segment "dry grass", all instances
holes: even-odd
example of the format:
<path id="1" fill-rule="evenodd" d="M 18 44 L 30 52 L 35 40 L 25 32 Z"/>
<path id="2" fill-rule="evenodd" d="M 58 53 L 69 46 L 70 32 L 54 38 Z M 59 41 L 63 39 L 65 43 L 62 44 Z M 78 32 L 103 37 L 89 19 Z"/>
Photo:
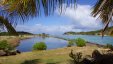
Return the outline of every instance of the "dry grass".
<path id="1" fill-rule="evenodd" d="M 0 36 L 0 41 L 3 40 L 7 40 L 8 42 L 9 43 L 14 46 L 17 46 L 20 42 L 20 40 L 31 38 L 36 37 L 32 35 L 25 35 L 21 36 L 17 37 L 19 36 Z"/>
<path id="2" fill-rule="evenodd" d="M 0 36 L 0 41 L 3 40 L 7 40 L 9 44 L 11 44 L 13 46 L 17 46 L 19 44 L 20 40 L 20 38 L 15 36 Z"/>
<path id="3" fill-rule="evenodd" d="M 78 52 L 82 52 L 84 57 L 86 55 L 91 55 L 94 50 L 96 49 L 100 51 L 105 50 L 103 48 L 99 48 L 96 46 L 91 46 L 79 47 L 73 46 L 75 47 L 67 47 L 69 48 L 65 47 L 66 48 L 61 48 L 53 50 L 39 51 L 27 52 L 23 53 L 13 56 L 4 57 L 0 57 L 0 63 L 3 64 L 68 64 L 68 60 L 70 59 L 69 54 L 72 49 L 75 53 Z"/>

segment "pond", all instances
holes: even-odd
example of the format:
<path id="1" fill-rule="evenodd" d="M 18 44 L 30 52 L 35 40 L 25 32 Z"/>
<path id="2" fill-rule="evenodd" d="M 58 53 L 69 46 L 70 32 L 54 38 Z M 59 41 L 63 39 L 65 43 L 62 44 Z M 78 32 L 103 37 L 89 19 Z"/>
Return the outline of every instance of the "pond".
<path id="1" fill-rule="evenodd" d="M 40 37 L 36 37 L 34 38 L 23 40 L 21 40 L 19 46 L 17 48 L 19 51 L 24 52 L 32 51 L 32 48 L 35 43 L 40 42 L 45 42 L 47 46 L 47 50 L 59 48 L 66 47 L 67 45 L 67 41 L 60 39 L 50 37 L 44 38 Z"/>
<path id="2" fill-rule="evenodd" d="M 61 48 L 66 47 L 68 43 L 67 42 L 67 41 L 61 39 L 50 37 L 44 38 L 40 37 L 37 37 L 29 39 L 21 40 L 19 46 L 16 48 L 22 52 L 25 52 L 32 51 L 32 49 L 33 45 L 37 42 L 45 42 L 47 46 L 47 50 Z M 107 36 L 103 37 L 103 38 L 100 36 L 85 35 L 84 35 L 58 35 L 60 36 L 56 36 L 58 37 L 70 39 L 82 38 L 86 40 L 87 41 L 94 43 L 103 44 L 107 44 L 108 43 L 113 45 L 113 37 Z"/>

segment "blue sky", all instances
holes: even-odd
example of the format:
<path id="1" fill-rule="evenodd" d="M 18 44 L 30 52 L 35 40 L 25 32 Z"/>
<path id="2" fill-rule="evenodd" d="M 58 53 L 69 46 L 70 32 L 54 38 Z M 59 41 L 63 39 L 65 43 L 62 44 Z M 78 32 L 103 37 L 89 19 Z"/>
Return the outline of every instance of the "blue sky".
<path id="1" fill-rule="evenodd" d="M 54 15 L 51 15 L 47 17 L 43 16 L 38 17 L 31 19 L 27 22 L 23 24 L 18 24 L 16 28 L 17 31 L 25 31 L 37 34 L 40 33 L 56 34 L 61 34 L 65 32 L 72 31 L 79 32 L 84 31 L 88 31 L 97 30 L 102 28 L 102 24 L 99 19 L 97 19 L 91 16 L 90 14 L 93 8 L 92 8 L 96 2 L 98 0 L 78 0 L 77 3 L 77 9 L 71 8 L 72 7 L 67 7 L 67 9 L 60 15 L 59 11 L 58 10 L 57 8 L 56 11 L 55 10 Z"/>

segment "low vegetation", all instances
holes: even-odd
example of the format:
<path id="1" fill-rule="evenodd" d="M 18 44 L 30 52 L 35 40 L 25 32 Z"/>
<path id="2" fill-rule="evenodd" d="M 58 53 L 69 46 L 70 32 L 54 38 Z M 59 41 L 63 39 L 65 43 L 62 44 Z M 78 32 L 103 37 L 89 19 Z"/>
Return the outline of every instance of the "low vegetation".
<path id="1" fill-rule="evenodd" d="M 69 55 L 71 59 L 70 62 L 70 64 L 113 64 L 113 54 L 111 53 L 101 54 L 98 50 L 94 50 L 92 54 L 93 55 L 86 57 L 88 56 L 84 57 L 83 58 L 83 54 L 80 52 L 74 54 L 72 50 L 71 53 Z"/>
<path id="2" fill-rule="evenodd" d="M 14 49 L 14 47 L 9 44 L 8 43 L 6 40 L 2 40 L 1 42 L 0 40 L 0 50 L 2 50 L 8 52 Z"/>
<path id="3" fill-rule="evenodd" d="M 15 55 L 18 53 L 20 53 L 20 51 L 15 49 L 15 47 L 10 44 L 5 40 L 1 40 L 3 41 L 0 41 L 0 56 L 4 56 Z"/>
<path id="4" fill-rule="evenodd" d="M 0 36 L 15 36 L 13 35 L 12 35 L 7 32 L 0 32 Z M 20 35 L 34 35 L 32 33 L 26 32 L 16 32 Z"/>
<path id="5" fill-rule="evenodd" d="M 99 29 L 101 30 L 92 31 L 86 32 L 65 32 L 64 35 L 101 35 L 101 33 L 103 29 Z M 106 35 L 110 35 L 113 36 L 112 29 L 113 29 L 113 25 L 112 27 L 108 27 L 105 32 Z"/>
<path id="6" fill-rule="evenodd" d="M 105 48 L 108 48 L 113 51 L 113 45 L 109 44 L 106 44 Z"/>
<path id="7" fill-rule="evenodd" d="M 76 40 L 75 38 L 76 45 L 80 47 L 86 46 L 86 41 L 85 40 L 81 38 L 77 38 Z"/>
<path id="8" fill-rule="evenodd" d="M 74 45 L 74 43 L 71 39 L 70 41 L 69 39 L 67 47 L 70 47 Z"/>
<path id="9" fill-rule="evenodd" d="M 38 42 L 34 44 L 33 49 L 34 50 L 46 50 L 47 48 L 46 44 L 43 42 Z"/>
<path id="10" fill-rule="evenodd" d="M 10 64 L 8 63 L 13 64 L 33 64 L 31 63 L 36 64 L 34 63 L 39 64 L 72 64 L 67 60 L 72 60 L 69 56 L 70 51 L 73 50 L 73 54 L 76 54 L 78 52 L 82 53 L 82 59 L 79 60 L 82 60 L 84 56 L 89 55 L 91 56 L 92 52 L 96 49 L 98 49 L 101 53 L 103 49 L 104 51 L 104 48 L 99 48 L 99 47 L 94 45 L 93 47 L 93 45 L 91 46 L 80 47 L 74 46 L 70 47 L 66 48 L 68 47 L 63 48 L 59 48 L 54 50 L 48 50 L 44 51 L 46 50 L 38 51 L 26 52 L 19 54 L 18 54 L 14 56 L 10 56 L 0 57 L 0 63 L 3 64 Z"/>
<path id="11" fill-rule="evenodd" d="M 83 53 L 79 52 L 75 54 L 74 55 L 73 50 L 70 51 L 72 52 L 68 55 L 73 59 L 70 60 L 70 64 L 80 64 L 82 59 L 82 54 Z"/>

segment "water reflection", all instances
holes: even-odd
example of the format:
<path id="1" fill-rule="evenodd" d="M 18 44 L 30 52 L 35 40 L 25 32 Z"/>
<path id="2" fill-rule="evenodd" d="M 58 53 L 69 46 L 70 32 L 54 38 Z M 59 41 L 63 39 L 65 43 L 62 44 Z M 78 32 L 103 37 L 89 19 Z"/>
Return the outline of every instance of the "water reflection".
<path id="1" fill-rule="evenodd" d="M 49 49 L 53 49 L 65 47 L 67 46 L 67 41 L 55 38 L 50 37 L 44 38 L 40 37 L 37 37 L 33 38 L 20 41 L 21 42 L 19 46 L 16 48 L 22 52 L 24 52 L 31 51 L 33 46 L 36 42 L 45 42 L 47 46 L 47 51 Z"/>
<path id="2" fill-rule="evenodd" d="M 67 41 L 61 39 L 49 37 L 44 38 L 46 37 L 42 38 L 44 37 L 35 37 L 37 38 L 25 39 L 27 40 L 22 40 L 20 44 L 17 48 L 19 50 L 23 52 L 31 51 L 32 50 L 32 46 L 37 42 L 45 42 L 47 46 L 47 49 L 51 49 L 62 48 L 67 46 Z M 113 37 L 107 36 L 106 35 L 103 39 L 101 36 L 97 36 L 85 35 L 73 35 L 75 36 L 69 35 L 58 35 L 60 36 L 56 36 L 62 38 L 71 39 L 82 38 L 89 42 L 101 44 L 105 44 L 110 43 L 108 44 L 113 44 Z"/>

